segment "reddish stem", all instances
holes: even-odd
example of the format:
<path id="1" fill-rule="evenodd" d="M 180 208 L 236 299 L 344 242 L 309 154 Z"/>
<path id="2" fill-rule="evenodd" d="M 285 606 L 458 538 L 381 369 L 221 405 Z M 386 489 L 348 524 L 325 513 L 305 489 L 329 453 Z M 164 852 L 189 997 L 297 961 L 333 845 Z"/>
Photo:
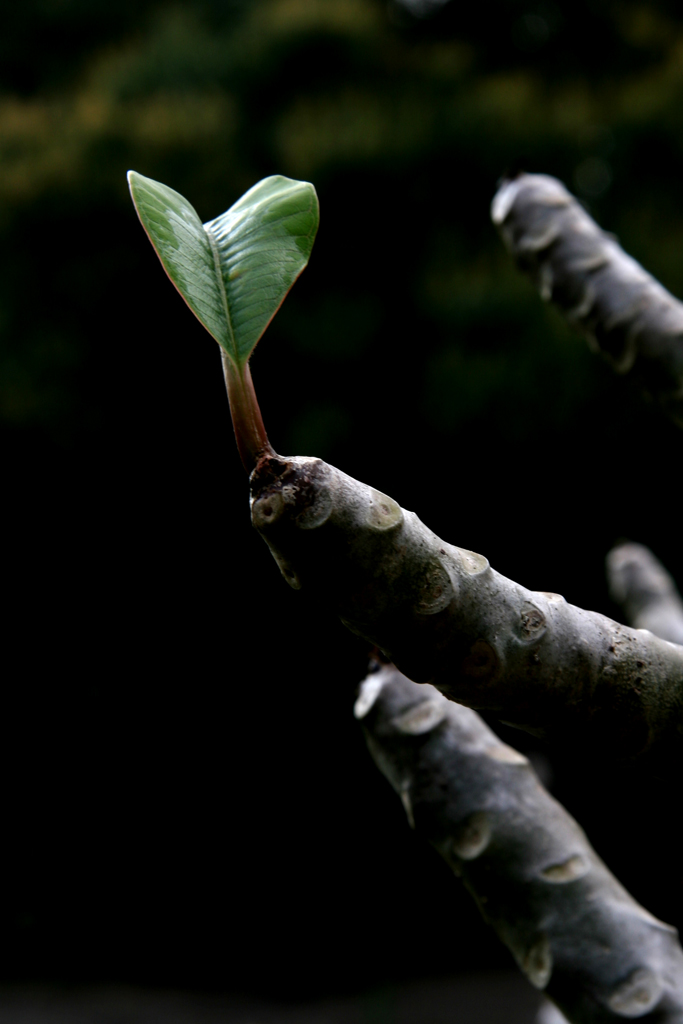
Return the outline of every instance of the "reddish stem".
<path id="1" fill-rule="evenodd" d="M 238 449 L 242 462 L 248 474 L 252 472 L 260 458 L 265 454 L 275 454 L 269 442 L 256 396 L 248 363 L 240 368 L 233 363 L 224 351 L 222 351 L 223 368 L 233 425 Z"/>

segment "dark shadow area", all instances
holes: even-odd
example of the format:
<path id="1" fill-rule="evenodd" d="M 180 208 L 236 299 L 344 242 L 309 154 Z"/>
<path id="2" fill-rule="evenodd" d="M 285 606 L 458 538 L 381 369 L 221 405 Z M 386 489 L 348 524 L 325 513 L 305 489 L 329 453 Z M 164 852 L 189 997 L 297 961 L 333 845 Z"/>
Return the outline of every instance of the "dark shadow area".
<path id="1" fill-rule="evenodd" d="M 445 979 L 385 987 L 356 996 L 318 1002 L 286 1005 L 247 998 L 230 998 L 178 992 L 160 992 L 120 987 L 60 990 L 52 988 L 19 988 L 0 990 L 0 1024 L 101 1024 L 103 1020 L 131 1024 L 296 1024 L 415 1024 L 450 1024 L 454 1019 L 460 1024 L 534 1024 L 541 998 L 515 973 L 490 973 L 455 979 Z"/>

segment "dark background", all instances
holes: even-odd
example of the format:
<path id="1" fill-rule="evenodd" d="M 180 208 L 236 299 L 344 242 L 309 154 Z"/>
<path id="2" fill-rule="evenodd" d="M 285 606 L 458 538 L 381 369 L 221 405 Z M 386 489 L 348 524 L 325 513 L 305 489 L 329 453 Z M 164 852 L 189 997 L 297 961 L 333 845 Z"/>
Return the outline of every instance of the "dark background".
<path id="1" fill-rule="evenodd" d="M 495 568 L 525 585 L 616 616 L 603 580 L 603 555 L 620 536 L 648 543 L 681 581 L 680 436 L 643 397 L 596 360 L 515 270 L 489 222 L 488 208 L 500 174 L 513 163 L 560 176 L 625 247 L 676 294 L 683 294 L 683 14 L 665 2 L 451 2 L 424 19 L 376 0 L 195 0 L 191 2 L 28 0 L 4 13 L 0 44 L 0 408 L 3 476 L 4 662 L 2 697 L 2 980 L 116 981 L 261 993 L 295 999 L 512 962 L 443 863 L 408 831 L 402 808 L 370 761 L 350 709 L 369 651 L 302 593 L 290 592 L 249 523 L 246 482 L 234 445 L 216 346 L 173 292 L 137 222 L 124 182 L 128 167 L 172 185 L 209 220 L 267 173 L 313 180 L 320 196 L 322 224 L 310 264 L 256 352 L 252 370 L 272 442 L 283 454 L 316 454 L 395 497 L 451 542 L 486 554 Z M 581 821 L 601 854 L 638 899 L 666 921 L 682 921 L 676 789 L 585 761 L 578 749 L 550 752 L 555 792 Z M 503 729 L 507 741 L 542 754 L 537 742 Z"/>

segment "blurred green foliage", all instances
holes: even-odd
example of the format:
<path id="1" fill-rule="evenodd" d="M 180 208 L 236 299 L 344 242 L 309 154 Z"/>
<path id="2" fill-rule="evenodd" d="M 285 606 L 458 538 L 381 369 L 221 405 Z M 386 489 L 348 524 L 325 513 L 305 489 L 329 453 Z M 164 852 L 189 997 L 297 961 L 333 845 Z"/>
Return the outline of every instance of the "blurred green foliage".
<path id="1" fill-rule="evenodd" d="M 531 298 L 526 283 L 516 277 L 487 222 L 487 206 L 499 172 L 518 158 L 530 169 L 557 173 L 591 205 L 600 219 L 674 291 L 683 292 L 683 207 L 677 191 L 683 144 L 683 19 L 664 4 L 527 5 L 513 2 L 482 5 L 478 13 L 453 3 L 431 22 L 412 21 L 402 8 L 367 0 L 254 0 L 250 3 L 96 4 L 65 0 L 30 4 L 4 37 L 5 79 L 0 97 L 0 225 L 9 267 L 0 284 L 0 415 L 6 423 L 77 432 L 88 410 L 79 373 L 97 342 L 87 321 L 126 285 L 125 268 L 138 254 L 118 252 L 115 267 L 104 251 L 99 227 L 127 216 L 123 173 L 130 165 L 179 189 L 209 218 L 267 172 L 312 179 L 321 193 L 328 242 L 308 309 L 294 309 L 282 331 L 315 359 L 361 358 L 374 350 L 410 359 L 411 337 L 419 332 L 422 359 L 411 371 L 435 422 L 448 431 L 502 403 L 537 406 L 547 380 L 557 388 L 554 415 L 564 416 L 590 385 L 582 349 L 562 342 L 566 331 Z M 341 192 L 346 214 L 355 195 L 365 204 L 362 234 L 340 243 L 358 255 L 340 281 L 335 214 Z M 291 425 L 293 436 L 315 438 L 312 405 Z M 395 305 L 400 302 L 402 331 L 396 335 Z M 308 321 L 299 338 L 296 321 Z"/>

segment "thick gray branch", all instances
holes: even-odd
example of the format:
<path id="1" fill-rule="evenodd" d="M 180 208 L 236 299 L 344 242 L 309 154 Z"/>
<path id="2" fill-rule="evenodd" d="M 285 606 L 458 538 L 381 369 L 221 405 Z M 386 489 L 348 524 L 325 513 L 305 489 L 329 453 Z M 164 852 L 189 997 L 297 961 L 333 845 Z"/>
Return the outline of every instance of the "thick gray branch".
<path id="1" fill-rule="evenodd" d="M 559 180 L 543 174 L 522 174 L 503 183 L 492 201 L 491 216 L 520 267 L 532 276 L 543 298 L 557 303 L 568 319 L 585 333 L 593 347 L 601 352 L 619 373 L 631 373 L 679 425 L 683 426 L 683 305 L 626 253 L 609 234 L 605 234 Z"/>
<path id="2" fill-rule="evenodd" d="M 372 756 L 401 798 L 411 824 L 435 846 L 472 893 L 486 921 L 493 926 L 533 985 L 546 991 L 573 1024 L 595 1024 L 629 1018 L 669 1024 L 683 1023 L 683 956 L 675 929 L 658 921 L 631 898 L 594 852 L 580 827 L 542 787 L 525 757 L 501 742 L 474 711 L 447 700 L 432 687 L 412 683 L 391 666 L 369 676 L 363 684 L 354 712 L 362 720 Z"/>
<path id="3" fill-rule="evenodd" d="M 265 458 L 252 475 L 252 521 L 270 547 L 289 585 L 304 588 L 339 614 L 348 627 L 378 646 L 406 675 L 419 682 L 430 682 L 457 702 L 494 712 L 500 719 L 534 733 L 586 742 L 609 756 L 633 757 L 642 754 L 679 761 L 683 718 L 683 648 L 566 603 L 558 594 L 531 592 L 493 571 L 483 556 L 445 543 L 392 499 L 315 458 Z"/>
<path id="4" fill-rule="evenodd" d="M 673 579 L 663 566 L 647 547 L 634 543 L 624 543 L 614 547 L 607 556 L 607 573 L 611 596 L 615 602 L 621 605 L 630 624 L 639 629 L 647 629 L 659 637 L 683 645 L 683 601 L 678 593 Z"/>

